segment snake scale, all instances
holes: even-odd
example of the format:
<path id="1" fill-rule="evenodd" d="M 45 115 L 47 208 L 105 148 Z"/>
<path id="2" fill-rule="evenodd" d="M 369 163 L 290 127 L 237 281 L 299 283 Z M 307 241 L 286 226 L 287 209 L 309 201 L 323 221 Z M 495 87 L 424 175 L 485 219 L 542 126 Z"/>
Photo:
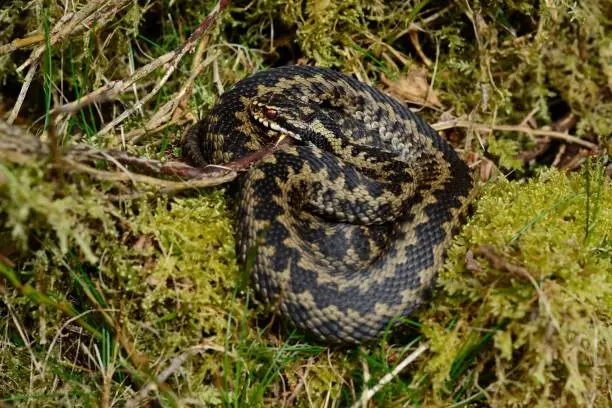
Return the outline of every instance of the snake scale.
<path id="1" fill-rule="evenodd" d="M 422 119 L 401 103 L 377 89 L 332 69 L 289 65 L 256 73 L 238 82 L 220 97 L 209 115 L 188 130 L 183 141 L 183 154 L 189 163 L 200 166 L 230 162 L 275 144 L 284 137 L 293 142 L 282 144 L 251 167 L 239 181 L 237 251 L 241 261 L 249 265 L 255 288 L 262 299 L 277 306 L 281 314 L 296 326 L 327 342 L 356 344 L 375 339 L 400 317 L 405 317 L 423 303 L 432 287 L 452 236 L 461 224 L 469 204 L 473 184 L 468 167 L 448 144 Z"/>

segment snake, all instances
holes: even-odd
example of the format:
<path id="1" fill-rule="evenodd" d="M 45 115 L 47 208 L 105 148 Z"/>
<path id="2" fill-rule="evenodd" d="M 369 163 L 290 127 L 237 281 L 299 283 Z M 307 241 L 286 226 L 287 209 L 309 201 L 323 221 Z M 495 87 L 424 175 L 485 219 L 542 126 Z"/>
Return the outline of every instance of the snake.
<path id="1" fill-rule="evenodd" d="M 474 183 L 468 166 L 445 139 L 405 104 L 375 87 L 334 69 L 303 65 L 285 65 L 257 72 L 238 81 L 220 96 L 206 116 L 188 128 L 182 140 L 182 153 L 186 161 L 194 166 L 223 165 L 271 147 L 270 151 L 250 166 L 238 179 L 236 249 L 240 263 L 246 265 L 257 295 L 296 328 L 324 342 L 358 344 L 378 339 L 429 300 L 452 238 L 465 223 Z"/>

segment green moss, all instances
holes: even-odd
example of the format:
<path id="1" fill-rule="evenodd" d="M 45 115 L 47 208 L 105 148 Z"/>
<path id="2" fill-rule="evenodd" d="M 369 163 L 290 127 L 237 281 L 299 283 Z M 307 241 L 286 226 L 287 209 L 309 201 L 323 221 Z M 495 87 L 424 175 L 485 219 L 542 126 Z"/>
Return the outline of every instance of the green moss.
<path id="1" fill-rule="evenodd" d="M 142 199 L 121 205 L 110 203 L 100 194 L 102 186 L 77 177 L 62 185 L 44 179 L 40 167 L 2 167 L 1 210 L 6 232 L 14 232 L 22 244 L 13 269 L 3 265 L 2 301 L 3 344 L 0 359 L 8 396 L 43 405 L 55 381 L 63 384 L 57 395 L 68 403 L 101 398 L 106 369 L 114 373 L 110 389 L 129 400 L 131 384 L 137 389 L 168 367 L 174 357 L 199 344 L 202 350 L 181 364 L 180 373 L 166 380 L 171 393 L 159 391 L 164 401 L 198 397 L 212 404 L 265 405 L 274 401 L 281 383 L 291 389 L 301 383 L 308 391 L 297 395 L 297 402 L 319 404 L 327 398 L 345 406 L 390 370 L 413 349 L 392 337 L 357 353 L 314 345 L 290 335 L 291 328 L 270 326 L 271 311 L 254 307 L 248 290 L 239 284 L 241 277 L 235 262 L 232 217 L 220 189 L 193 197 Z M 408 401 L 414 404 L 448 405 L 468 399 L 494 405 L 529 406 L 559 403 L 603 405 L 609 367 L 610 298 L 612 189 L 600 166 L 589 166 L 584 172 L 567 176 L 551 169 L 526 182 L 499 182 L 484 188 L 473 217 L 451 249 L 447 265 L 432 303 L 415 317 L 424 342 L 430 344 L 428 354 L 411 365 L 405 376 L 398 376 L 374 397 L 378 405 L 386 406 Z M 29 374 L 17 369 L 34 364 L 45 369 L 31 386 Z M 366 383 L 361 370 L 365 361 L 374 380 Z M 485 244 L 494 256 L 492 260 L 478 250 Z M 97 352 L 104 356 L 102 365 L 93 357 Z M 475 261 L 466 261 L 467 250 L 474 254 Z"/>
<path id="2" fill-rule="evenodd" d="M 12 171 L 8 168 L 0 164 L 0 171 L 5 181 L 4 191 L 6 202 L 2 209 L 6 216 L 5 227 L 9 229 L 12 239 L 23 249 L 27 249 L 32 235 L 39 231 L 51 229 L 52 233 L 48 236 L 36 238 L 43 240 L 47 239 L 57 242 L 58 255 L 62 256 L 66 255 L 70 247 L 77 247 L 89 262 L 94 262 L 98 259 L 91 249 L 91 241 L 92 235 L 87 226 L 81 223 L 82 218 L 100 221 L 105 229 L 110 229 L 110 217 L 101 210 L 102 197 L 96 196 L 78 199 L 74 196 L 80 188 L 76 186 L 66 185 L 66 196 L 54 198 L 54 194 L 59 193 L 58 186 L 52 183 L 40 183 L 44 173 L 40 167 L 32 167 L 22 170 Z"/>
<path id="3" fill-rule="evenodd" d="M 133 233 L 137 240 L 137 251 L 149 260 L 141 269 L 132 270 L 135 286 L 128 288 L 140 297 L 133 312 L 142 314 L 142 320 L 155 323 L 151 330 L 163 333 L 172 332 L 176 334 L 164 339 L 164 347 L 181 348 L 196 344 L 202 336 L 223 344 L 228 316 L 238 314 L 237 304 L 228 309 L 230 297 L 237 285 L 238 272 L 235 260 L 233 230 L 220 192 L 196 198 L 168 200 L 162 198 L 152 207 L 145 203 L 137 209 L 139 213 L 133 220 Z M 156 336 L 151 337 L 157 341 Z"/>
<path id="4" fill-rule="evenodd" d="M 68 318 L 83 314 L 89 315 L 82 323 L 89 332 L 73 334 L 62 329 L 61 344 L 76 344 L 83 335 L 100 348 L 104 342 L 104 333 L 110 334 L 118 330 L 111 323 L 121 324 L 127 343 L 133 342 L 134 351 L 150 356 L 162 356 L 172 351 L 197 345 L 203 337 L 212 344 L 224 345 L 229 324 L 234 337 L 234 316 L 239 316 L 243 306 L 235 299 L 237 276 L 230 218 L 220 191 L 193 198 L 161 199 L 155 201 L 141 200 L 120 209 L 107 201 L 94 189 L 87 192 L 78 178 L 60 188 L 56 183 L 43 181 L 41 168 L 2 168 L 1 176 L 7 182 L 0 187 L 1 207 L 4 231 L 10 231 L 22 249 L 11 258 L 21 260 L 15 273 L 3 263 L 4 284 L 19 282 L 15 288 L 5 288 L 1 315 L 9 336 L 0 363 L 14 374 L 12 361 L 18 360 L 26 368 L 29 359 L 48 360 L 48 364 L 62 366 L 75 359 L 80 370 L 97 369 L 95 362 L 84 359 L 81 351 L 72 347 L 47 349 L 49 342 Z M 12 350 L 21 350 L 24 345 L 18 329 L 23 322 L 16 316 L 31 316 L 40 319 L 31 322 L 33 331 L 33 354 L 19 353 L 14 357 Z M 211 355 L 194 374 L 203 378 L 220 370 L 219 357 Z M 25 395 L 32 391 L 27 376 L 21 381 L 13 380 L 5 392 L 9 395 Z M 35 383 L 42 394 L 46 392 L 57 374 L 53 369 Z M 99 308 L 109 309 L 110 323 L 92 316 Z M 64 392 L 80 394 L 73 386 L 80 383 L 66 382 Z M 15 309 L 15 320 L 11 321 L 6 311 Z"/>
<path id="5" fill-rule="evenodd" d="M 4 400 L 33 405 L 99 405 L 109 396 L 120 406 L 171 366 L 171 374 L 149 392 L 170 407 L 195 399 L 212 406 L 269 406 L 292 401 L 294 406 L 349 406 L 412 351 L 417 343 L 427 343 L 430 349 L 372 397 L 371 406 L 439 406 L 481 404 L 499 406 L 605 405 L 610 383 L 610 243 L 612 191 L 600 165 L 569 176 L 533 166 L 537 177 L 485 186 L 471 221 L 455 241 L 433 301 L 396 335 L 356 350 L 314 345 L 279 322 L 254 300 L 235 261 L 233 227 L 235 216 L 219 188 L 169 198 L 139 185 L 143 198 L 120 203 L 112 198 L 121 187 L 70 174 L 63 184 L 52 178 L 45 164 L 2 165 L 0 169 L 0 374 Z M 300 61 L 339 69 L 381 86 L 383 75 L 392 82 L 426 66 L 408 32 L 414 28 L 421 50 L 433 64 L 426 68 L 445 112 L 484 123 L 520 124 L 534 109 L 538 127 L 549 125 L 569 110 L 579 119 L 572 133 L 607 146 L 612 108 L 609 97 L 610 75 L 609 1 L 533 2 L 519 0 L 455 2 L 405 1 L 346 2 L 257 0 L 246 4 L 233 1 L 211 33 L 205 57 L 217 56 L 196 80 L 189 106 L 195 116 L 203 115 L 217 98 L 219 82 L 225 89 L 247 74 L 274 65 Z M 180 45 L 215 2 L 206 0 L 191 2 L 153 0 L 144 8 L 135 3 L 119 12 L 103 15 L 91 28 L 65 38 L 49 47 L 52 58 L 43 75 L 36 75 L 17 121 L 34 124 L 46 111 L 44 89 L 56 104 L 73 101 L 110 80 L 123 79 L 136 69 Z M 163 72 L 159 69 L 114 101 L 97 104 L 69 117 L 60 127 L 65 144 L 80 137 L 101 148 L 121 146 L 119 130 L 99 139 L 90 138 L 103 124 L 147 93 Z M 47 14 L 37 4 L 17 1 L 0 9 L 0 45 L 43 32 L 43 14 L 52 28 L 66 11 L 75 12 L 91 2 L 52 3 Z M 499 168 L 520 169 L 526 166 L 516 156 L 534 144 L 531 136 L 497 132 L 481 137 L 484 148 Z M 24 75 L 14 71 L 29 55 L 31 48 L 0 55 L 0 116 L 12 107 Z M 137 129 L 182 87 L 190 72 L 193 54 L 188 55 L 154 100 L 122 125 L 121 133 Z M 167 158 L 182 130 L 172 126 L 167 132 L 140 145 L 126 144 L 130 154 Z M 440 112 L 426 109 L 420 112 L 433 122 L 440 119 Z M 480 143 L 465 147 L 482 154 Z"/>
<path id="6" fill-rule="evenodd" d="M 589 172 L 589 190 L 586 189 L 587 173 L 568 177 L 556 171 L 546 171 L 537 178 L 524 183 L 503 181 L 487 187 L 468 226 L 457 240 L 449 255 L 448 268 L 440 277 L 442 289 L 430 312 L 425 313 L 424 333 L 431 343 L 435 356 L 422 365 L 421 369 L 430 374 L 436 395 L 453 395 L 458 389 L 474 387 L 476 382 L 484 381 L 482 396 L 495 406 L 546 406 L 563 401 L 571 405 L 583 405 L 589 401 L 604 404 L 605 397 L 598 392 L 606 388 L 609 356 L 609 336 L 612 275 L 612 242 L 609 233 L 612 229 L 612 192 L 610 180 L 603 178 L 602 167 Z M 502 262 L 501 266 L 476 250 L 484 245 Z M 475 263 L 469 270 L 465 259 L 467 249 L 475 253 Z"/>

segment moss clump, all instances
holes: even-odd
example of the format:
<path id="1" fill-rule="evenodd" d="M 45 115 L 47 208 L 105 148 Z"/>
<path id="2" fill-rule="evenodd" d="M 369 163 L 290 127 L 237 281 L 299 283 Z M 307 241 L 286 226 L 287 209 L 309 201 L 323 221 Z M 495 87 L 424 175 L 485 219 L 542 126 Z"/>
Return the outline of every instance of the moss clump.
<path id="1" fill-rule="evenodd" d="M 431 342 L 434 356 L 420 366 L 419 371 L 431 378 L 434 401 L 446 402 L 449 394 L 458 399 L 472 395 L 494 406 L 605 405 L 606 398 L 600 391 L 609 387 L 610 345 L 612 270 L 612 187 L 609 179 L 604 179 L 602 166 L 568 177 L 556 171 L 546 171 L 537 178 L 524 183 L 503 181 L 487 187 L 474 216 L 451 250 L 447 269 L 440 278 L 442 289 L 430 311 L 423 315 L 423 333 Z"/>
<path id="2" fill-rule="evenodd" d="M 161 332 L 174 332 L 181 334 L 175 339 L 171 336 L 164 339 L 166 346 L 181 348 L 197 343 L 201 337 L 213 338 L 222 345 L 229 314 L 237 314 L 240 309 L 233 308 L 227 309 L 228 302 L 227 295 L 233 293 L 238 281 L 238 272 L 235 260 L 233 230 L 228 211 L 222 198 L 222 191 L 195 198 L 179 198 L 169 201 L 161 198 L 153 207 L 143 202 L 134 218 L 132 234 L 141 238 L 137 242 L 138 251 L 149 259 L 142 269 L 133 271 L 134 282 L 142 282 L 131 289 L 142 296 L 136 310 L 140 310 L 143 321 L 158 321 L 153 330 Z"/>
<path id="3" fill-rule="evenodd" d="M 124 206 L 117 206 L 106 199 L 102 193 L 103 186 L 77 177 L 62 185 L 44 180 L 43 168 L 36 166 L 0 167 L 0 177 L 4 182 L 0 187 L 3 250 L 9 249 L 13 265 L 7 265 L 2 257 L 0 285 L 3 297 L 0 309 L 4 330 L 3 348 L 0 354 L 0 381 L 4 386 L 5 395 L 33 400 L 51 391 L 54 381 L 60 380 L 65 386 L 56 395 L 74 403 L 92 392 L 105 370 L 115 371 L 119 379 L 132 370 L 145 370 L 129 381 L 151 381 L 148 358 L 156 358 L 199 344 L 203 338 L 219 352 L 225 343 L 237 335 L 234 320 L 244 307 L 235 297 L 238 279 L 230 218 L 221 190 L 191 198 L 138 200 Z M 218 355 L 208 353 L 192 374 L 204 378 L 220 372 L 221 364 Z M 39 377 L 31 384 L 28 373 L 19 376 L 17 367 L 30 367 L 31 363 L 37 365 Z M 65 328 L 69 319 L 84 328 L 76 333 Z M 128 385 L 118 381 L 111 387 L 119 391 Z M 105 353 L 101 362 L 91 358 L 96 352 Z M 73 346 L 85 341 L 87 350 Z M 96 371 L 101 375 L 98 379 L 87 374 Z M 205 392 L 197 387 L 192 392 Z"/>
<path id="4" fill-rule="evenodd" d="M 571 111 L 578 116 L 577 133 L 582 137 L 604 140 L 612 131 L 609 119 L 611 112 L 609 58 L 610 53 L 609 22 L 604 16 L 610 14 L 610 4 L 604 0 L 593 0 L 570 4 L 566 2 L 543 2 L 538 5 L 528 1 L 464 2 L 379 1 L 367 2 L 356 0 L 343 2 L 294 0 L 280 3 L 276 0 L 257 0 L 245 13 L 233 12 L 234 24 L 245 29 L 245 34 L 239 36 L 240 42 L 272 52 L 272 56 L 282 56 L 288 49 L 301 55 L 303 61 L 323 66 L 332 66 L 357 75 L 362 79 L 377 82 L 383 75 L 396 80 L 414 69 L 436 66 L 436 90 L 447 110 L 457 117 L 468 115 L 474 120 L 488 122 L 520 123 L 531 112 L 540 123 L 549 123 Z M 517 140 L 516 136 L 495 136 L 490 139 Z M 519 138 L 523 148 L 532 141 L 528 138 Z M 516 162 L 506 164 L 511 168 L 520 168 Z M 271 39 L 270 31 L 281 32 Z"/>
<path id="5" fill-rule="evenodd" d="M 407 403 L 444 406 L 466 400 L 502 406 L 592 405 L 605 406 L 610 367 L 610 320 L 612 187 L 599 165 L 569 176 L 552 169 L 527 182 L 501 182 L 484 188 L 473 217 L 455 242 L 432 303 L 413 318 L 419 320 L 418 337 L 391 337 L 359 350 L 325 348 L 291 334 L 291 328 L 270 326 L 271 312 L 253 308 L 248 289 L 242 285 L 235 259 L 231 216 L 220 189 L 194 197 L 141 199 L 124 206 L 110 203 L 99 194 L 105 186 L 74 178 L 63 186 L 43 179 L 40 166 L 3 167 L 0 214 L 6 222 L 3 237 L 14 231 L 29 237 L 11 256 L 14 265 L 1 264 L 3 341 L 0 356 L 0 379 L 10 400 L 24 400 L 43 406 L 49 393 L 69 404 L 97 400 L 111 393 L 121 395 L 118 402 L 140 398 L 134 393 L 180 359 L 185 358 L 157 395 L 166 402 L 197 398 L 216 406 L 227 402 L 257 407 L 274 404 L 282 393 L 279 387 L 306 387 L 307 391 L 296 394 L 295 402 L 319 404 L 326 398 L 348 406 L 412 350 L 411 343 L 427 343 L 430 350 L 373 397 L 379 407 Z M 373 379 L 365 382 L 363 365 L 367 365 Z M 30 366 L 39 372 L 33 382 L 30 375 Z"/>
<path id="6" fill-rule="evenodd" d="M 232 214 L 220 189 L 167 198 L 140 185 L 142 198 L 120 202 L 114 195 L 126 187 L 69 174 L 63 182 L 54 179 L 45 162 L 0 166 L 0 377 L 2 400 L 38 405 L 142 405 L 148 396 L 158 398 L 163 405 L 176 406 L 199 402 L 215 406 L 350 406 L 421 343 L 430 349 L 372 397 L 371 406 L 459 406 L 473 404 L 499 406 L 606 405 L 610 374 L 610 243 L 612 191 L 600 165 L 569 176 L 546 169 L 547 158 L 526 159 L 521 155 L 534 144 L 533 138 L 509 132 L 480 132 L 463 144 L 463 132 L 445 134 L 469 155 L 488 156 L 495 167 L 542 173 L 531 180 L 504 181 L 485 187 L 474 217 L 456 241 L 432 303 L 395 335 L 356 350 L 312 344 L 274 320 L 274 311 L 258 309 L 235 262 Z M 202 51 L 188 54 L 158 94 L 105 136 L 95 137 L 99 129 L 152 91 L 167 66 L 151 72 L 113 100 L 98 103 L 60 120 L 57 129 L 63 143 L 83 139 L 99 148 L 124 148 L 131 154 L 164 159 L 179 152 L 174 144 L 182 132 L 173 120 L 185 113 L 203 114 L 222 91 L 247 74 L 274 65 L 299 62 L 331 66 L 383 87 L 409 87 L 418 72 L 422 84 L 403 93 L 410 96 L 432 86 L 437 106 L 420 112 L 433 122 L 447 115 L 481 122 L 555 127 L 569 112 L 576 122 L 570 133 L 606 147 L 611 128 L 609 0 L 531 2 L 519 0 L 453 2 L 256 0 L 247 4 L 232 2 L 218 21 Z M 113 80 L 126 79 L 133 71 L 180 46 L 216 1 L 151 1 L 143 8 L 137 1 L 46 3 L 16 1 L 0 6 L 0 47 L 17 40 L 20 49 L 0 52 L 0 116 L 7 117 L 29 70 L 16 71 L 35 48 L 44 47 L 44 58 L 34 76 L 16 122 L 31 125 L 34 132 L 49 108 L 71 102 Z M 170 99 L 180 108 L 156 125 L 169 126 L 136 143 L 129 133 L 142 128 Z M 45 44 L 54 26 L 88 8 L 92 14 L 78 29 Z M 191 73 L 194 54 L 209 62 L 195 81 L 189 104 L 174 99 Z M 552 141 L 546 155 L 574 158 L 577 149 L 568 143 L 565 153 Z"/>

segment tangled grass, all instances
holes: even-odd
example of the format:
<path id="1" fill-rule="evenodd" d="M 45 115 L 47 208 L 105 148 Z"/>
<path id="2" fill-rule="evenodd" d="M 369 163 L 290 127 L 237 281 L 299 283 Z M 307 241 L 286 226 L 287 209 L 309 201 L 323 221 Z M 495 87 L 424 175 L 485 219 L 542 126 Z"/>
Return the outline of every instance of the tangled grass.
<path id="1" fill-rule="evenodd" d="M 612 194 L 609 163 L 612 105 L 610 6 L 605 0 L 568 1 L 400 1 L 256 0 L 249 2 L 100 0 L 67 2 L 15 0 L 0 6 L 0 382 L 0 405 L 143 406 L 155 400 L 163 406 L 606 406 L 610 396 L 611 350 Z M 410 103 L 453 143 L 482 181 L 474 216 L 456 238 L 430 305 L 377 343 L 357 348 L 336 348 L 314 342 L 280 322 L 253 297 L 245 273 L 236 262 L 233 237 L 235 210 L 225 184 L 214 187 L 186 185 L 107 152 L 121 150 L 157 169 L 179 158 L 178 142 L 186 126 L 205 114 L 220 93 L 244 76 L 270 66 L 295 62 L 330 66 L 357 76 Z"/>

